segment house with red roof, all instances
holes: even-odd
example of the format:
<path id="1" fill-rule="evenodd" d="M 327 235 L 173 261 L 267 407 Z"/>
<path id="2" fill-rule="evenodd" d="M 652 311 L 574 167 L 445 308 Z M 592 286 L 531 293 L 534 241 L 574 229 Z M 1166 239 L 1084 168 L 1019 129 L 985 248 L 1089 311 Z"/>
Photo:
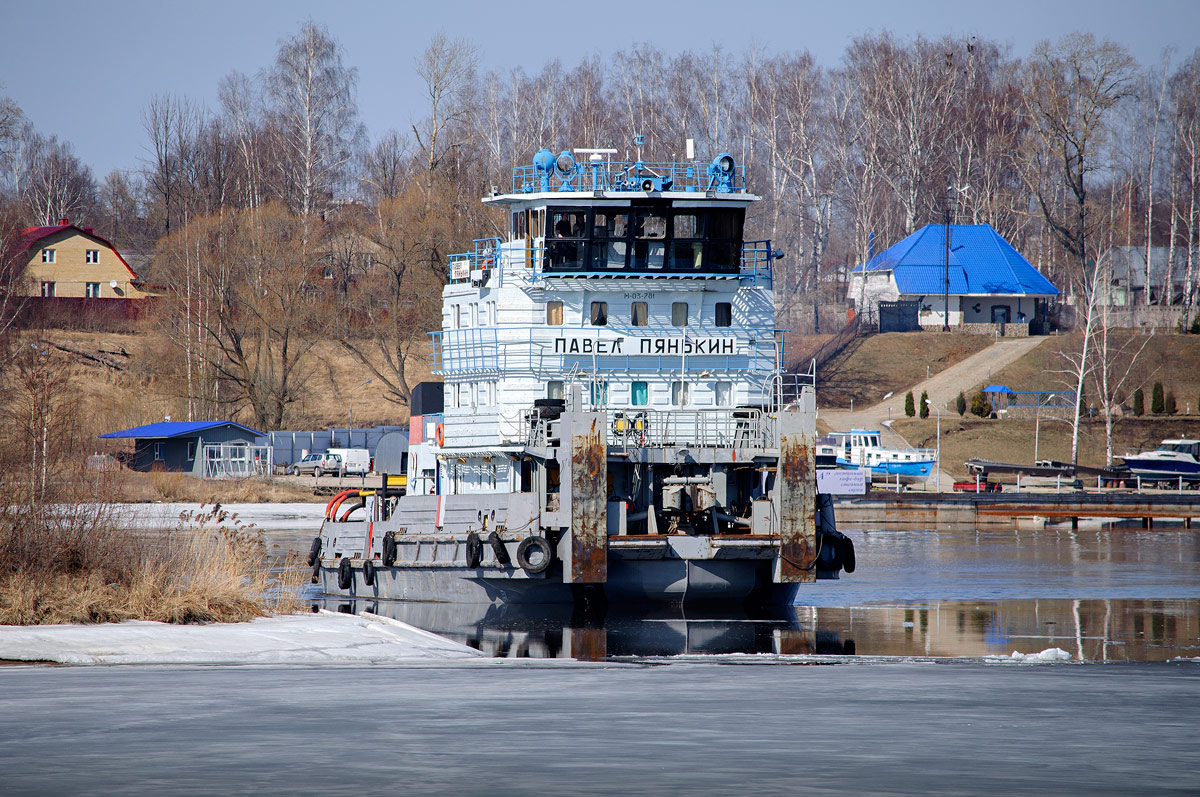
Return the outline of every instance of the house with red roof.
<path id="1" fill-rule="evenodd" d="M 45 297 L 143 299 L 150 295 L 139 281 L 137 275 L 113 245 L 105 239 L 95 234 L 93 228 L 72 225 L 67 218 L 62 218 L 59 224 L 24 229 L 18 244 L 26 258 L 24 295 Z"/>

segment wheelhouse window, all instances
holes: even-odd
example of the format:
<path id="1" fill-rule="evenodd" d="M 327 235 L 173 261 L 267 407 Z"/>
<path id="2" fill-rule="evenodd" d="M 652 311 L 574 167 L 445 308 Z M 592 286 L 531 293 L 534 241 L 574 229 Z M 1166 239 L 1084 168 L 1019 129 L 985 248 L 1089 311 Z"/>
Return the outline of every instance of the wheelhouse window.
<path id="1" fill-rule="evenodd" d="M 42 249 L 42 263 L 49 264 L 54 264 L 56 261 L 56 249 Z"/>
<path id="2" fill-rule="evenodd" d="M 590 386 L 590 400 L 593 407 L 605 407 L 608 403 L 608 381 L 593 381 Z"/>
<path id="3" fill-rule="evenodd" d="M 552 380 L 547 382 L 547 398 L 550 399 L 560 400 L 564 399 L 564 385 L 563 381 L 557 380 Z"/>
<path id="4" fill-rule="evenodd" d="M 586 210 L 575 208 L 548 208 L 545 219 L 545 268 L 549 271 L 696 271 L 726 273 L 736 272 L 740 264 L 744 209 L 715 207 L 675 208 L 665 202 L 633 205 L 627 209 L 601 208 Z"/>
<path id="5" fill-rule="evenodd" d="M 561 326 L 563 323 L 563 301 L 548 301 L 546 305 L 546 321 L 547 325 L 556 326 Z"/>
<path id="6" fill-rule="evenodd" d="M 85 252 L 85 264 L 99 264 L 99 249 L 87 249 Z"/>
<path id="7" fill-rule="evenodd" d="M 732 382 L 719 381 L 715 383 L 714 393 L 715 397 L 715 405 L 719 407 L 727 407 L 732 406 Z"/>
<path id="8" fill-rule="evenodd" d="M 681 381 L 673 381 L 671 384 L 671 405 L 680 407 L 689 405 L 690 392 L 688 383 Z"/>
<path id="9" fill-rule="evenodd" d="M 674 302 L 672 305 L 672 325 L 676 327 L 688 327 L 688 302 Z"/>
<path id="10" fill-rule="evenodd" d="M 648 306 L 646 302 L 642 301 L 637 301 L 631 303 L 631 325 L 637 327 L 643 327 L 648 326 Z"/>
<path id="11" fill-rule="evenodd" d="M 631 405 L 636 406 L 644 406 L 648 405 L 648 383 L 644 381 L 634 381 L 631 385 Z"/>
<path id="12" fill-rule="evenodd" d="M 732 307 L 731 303 L 725 302 L 719 302 L 715 304 L 715 326 L 720 327 L 730 327 L 732 324 Z"/>
<path id="13" fill-rule="evenodd" d="M 85 298 L 100 298 L 100 282 L 89 282 L 85 284 Z"/>
<path id="14" fill-rule="evenodd" d="M 583 269 L 586 262 L 587 240 L 587 223 L 588 211 L 559 209 L 550 211 L 545 247 L 548 266 L 551 270 L 578 271 Z"/>
<path id="15" fill-rule="evenodd" d="M 594 326 L 607 326 L 607 302 L 599 301 L 593 301 L 590 305 L 590 323 Z"/>

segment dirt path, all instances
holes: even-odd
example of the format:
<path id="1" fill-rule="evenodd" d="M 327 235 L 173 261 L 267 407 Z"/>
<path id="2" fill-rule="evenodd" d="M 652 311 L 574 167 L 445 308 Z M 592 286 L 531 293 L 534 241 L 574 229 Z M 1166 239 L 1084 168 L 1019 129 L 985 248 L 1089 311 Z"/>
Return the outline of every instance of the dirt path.
<path id="1" fill-rule="evenodd" d="M 918 401 L 922 391 L 928 391 L 932 416 L 940 407 L 943 415 L 955 413 L 954 401 L 958 394 L 990 379 L 991 374 L 1020 358 L 1043 342 L 1047 338 L 1039 337 L 1004 339 L 912 387 L 914 398 Z M 842 409 L 821 409 L 818 416 L 832 431 L 847 431 L 854 429 L 882 429 L 884 445 L 908 449 L 909 444 L 884 422 L 904 417 L 905 392 L 898 392 L 872 406 L 851 411 Z M 951 477 L 948 470 L 941 480 L 943 489 L 948 491 Z M 930 479 L 928 489 L 934 489 L 935 479 Z"/>

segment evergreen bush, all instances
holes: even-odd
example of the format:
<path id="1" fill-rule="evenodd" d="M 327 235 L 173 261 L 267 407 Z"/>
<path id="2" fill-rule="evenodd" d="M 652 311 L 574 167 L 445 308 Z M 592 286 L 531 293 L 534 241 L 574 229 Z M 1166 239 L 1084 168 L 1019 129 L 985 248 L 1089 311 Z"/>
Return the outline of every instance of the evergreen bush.
<path id="1" fill-rule="evenodd" d="M 1165 402 L 1164 389 L 1161 382 L 1155 382 L 1152 393 L 1151 413 L 1156 414 L 1162 414 L 1165 409 Z"/>
<path id="2" fill-rule="evenodd" d="M 1176 414 L 1177 410 L 1177 403 L 1175 395 L 1173 392 L 1169 392 L 1166 397 L 1165 404 L 1165 412 L 1170 415 Z"/>
<path id="3" fill-rule="evenodd" d="M 910 418 L 915 416 L 914 396 L 911 390 L 906 394 L 905 403 L 905 415 Z"/>
<path id="4" fill-rule="evenodd" d="M 924 419 L 929 417 L 929 403 L 927 391 L 923 391 L 920 398 L 919 411 L 919 417 Z"/>
<path id="5" fill-rule="evenodd" d="M 990 406 L 984 393 L 981 391 L 972 396 L 970 408 L 973 414 L 981 418 L 987 417 L 990 413 Z"/>
<path id="6" fill-rule="evenodd" d="M 967 408 L 967 402 L 963 392 L 960 391 L 955 401 L 955 407 L 960 417 L 965 415 Z"/>
<path id="7" fill-rule="evenodd" d="M 1133 394 L 1133 415 L 1140 416 L 1144 415 L 1145 408 L 1144 403 L 1144 391 L 1139 387 Z"/>

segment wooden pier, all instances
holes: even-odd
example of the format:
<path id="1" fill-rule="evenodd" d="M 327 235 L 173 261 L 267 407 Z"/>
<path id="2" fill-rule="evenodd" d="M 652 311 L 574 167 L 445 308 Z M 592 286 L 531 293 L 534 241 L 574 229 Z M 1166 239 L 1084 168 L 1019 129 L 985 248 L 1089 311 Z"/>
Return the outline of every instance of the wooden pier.
<path id="1" fill-rule="evenodd" d="M 932 493 L 872 491 L 865 496 L 838 496 L 834 507 L 838 523 L 854 526 L 877 524 L 925 524 L 933 528 L 941 524 L 1014 525 L 1019 518 L 1040 518 L 1054 522 L 1070 521 L 1074 528 L 1081 519 L 1140 519 L 1144 528 L 1152 528 L 1156 520 L 1182 521 L 1184 528 L 1192 528 L 1193 522 L 1200 518 L 1200 491 L 1157 494 L 1112 492 L 1091 493 L 1080 491 L 1056 493 Z"/>

